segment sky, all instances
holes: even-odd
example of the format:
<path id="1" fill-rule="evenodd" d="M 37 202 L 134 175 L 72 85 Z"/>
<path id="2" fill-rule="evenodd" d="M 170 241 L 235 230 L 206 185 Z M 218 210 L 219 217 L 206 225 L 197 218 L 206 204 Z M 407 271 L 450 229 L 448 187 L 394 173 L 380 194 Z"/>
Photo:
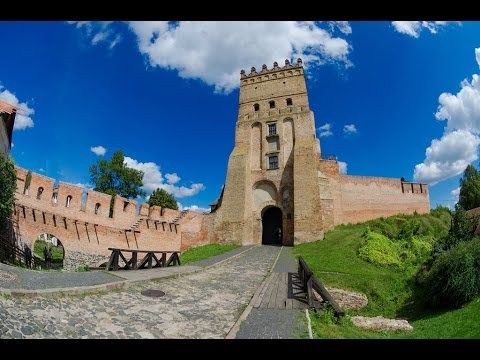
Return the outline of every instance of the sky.
<path id="1" fill-rule="evenodd" d="M 458 199 L 459 178 L 468 164 L 478 166 L 480 136 L 480 22 L 411 21 L 259 22 L 124 22 L 0 21 L 3 49 L 7 49 L 0 58 L 0 98 L 20 107 L 14 129 L 11 153 L 16 165 L 56 179 L 91 188 L 88 168 L 99 159 L 109 159 L 115 150 L 123 150 L 127 166 L 144 171 L 143 184 L 148 196 L 157 186 L 173 193 L 182 208 L 205 210 L 219 196 L 226 177 L 228 159 L 234 145 L 234 133 L 238 110 L 240 71 L 267 64 L 269 70 L 276 60 L 281 66 L 287 58 L 292 62 L 301 56 L 306 70 L 310 109 L 314 112 L 317 135 L 320 140 L 322 153 L 337 155 L 342 173 L 353 175 L 393 177 L 429 183 L 431 208 L 441 205 L 452 207 Z"/>

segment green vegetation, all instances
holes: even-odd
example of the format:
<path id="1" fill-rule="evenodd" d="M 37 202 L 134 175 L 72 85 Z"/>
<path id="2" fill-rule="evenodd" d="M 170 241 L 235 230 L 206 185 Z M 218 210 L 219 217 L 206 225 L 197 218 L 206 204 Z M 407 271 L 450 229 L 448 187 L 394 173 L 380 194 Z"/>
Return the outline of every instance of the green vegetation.
<path id="1" fill-rule="evenodd" d="M 198 261 L 214 256 L 221 254 L 239 247 L 239 245 L 231 244 L 209 244 L 207 245 L 201 246 L 194 248 L 188 250 L 181 254 L 180 259 L 182 266 L 189 263 Z"/>
<path id="2" fill-rule="evenodd" d="M 168 192 L 163 189 L 161 189 L 157 188 L 157 189 L 153 191 L 148 201 L 149 206 L 159 206 L 163 208 L 167 208 L 175 210 L 178 210 L 178 205 L 176 200 L 173 195 L 169 194 Z"/>
<path id="3" fill-rule="evenodd" d="M 464 172 L 463 176 L 460 180 L 460 189 L 459 200 L 458 204 L 462 207 L 467 210 L 475 208 L 480 206 L 480 174 L 477 170 L 473 165 L 468 165 Z"/>
<path id="4" fill-rule="evenodd" d="M 408 319 L 414 328 L 414 332 L 380 332 L 361 329 L 354 326 L 347 317 L 336 320 L 330 312 L 318 313 L 311 312 L 312 326 L 315 337 L 323 338 L 479 338 L 480 326 L 476 320 L 480 315 L 479 281 L 480 277 L 480 240 L 464 241 L 458 245 L 447 237 L 456 237 L 460 231 L 472 230 L 459 217 L 464 215 L 454 212 L 452 221 L 449 209 L 440 207 L 425 215 L 396 216 L 379 219 L 360 224 L 339 226 L 333 231 L 327 233 L 324 240 L 295 246 L 294 255 L 303 257 L 319 279 L 328 286 L 359 291 L 367 295 L 370 303 L 362 310 L 347 310 L 347 315 L 379 316 Z M 445 304 L 445 298 L 454 293 L 460 294 L 461 302 L 472 301 L 464 307 L 456 310 L 426 307 L 423 301 L 426 295 L 430 300 L 437 293 L 437 304 Z M 449 230 L 451 223 L 458 222 L 454 230 Z M 453 247 L 441 246 L 439 251 L 438 243 L 449 244 Z"/>
<path id="5" fill-rule="evenodd" d="M 7 158 L 0 154 L 0 234 L 6 229 L 7 224 L 7 220 L 11 215 L 13 208 L 14 197 L 14 193 L 16 188 L 16 174 L 13 162 L 12 160 Z"/>
<path id="6" fill-rule="evenodd" d="M 64 250 L 62 246 L 54 246 L 49 242 L 44 241 L 39 239 L 37 239 L 34 244 L 34 247 L 33 251 L 36 256 L 42 258 L 40 259 L 44 259 L 44 248 L 47 247 L 47 249 L 51 249 L 52 255 L 52 263 L 60 264 L 63 263 L 64 255 Z"/>
<path id="7" fill-rule="evenodd" d="M 125 161 L 123 152 L 120 149 L 114 152 L 110 161 L 102 159 L 98 161 L 89 168 L 91 183 L 95 185 L 94 190 L 107 194 L 112 195 L 112 199 L 110 207 L 110 217 L 113 213 L 113 205 L 115 196 L 118 195 L 127 198 L 135 198 L 138 196 L 143 197 L 146 195 L 145 191 L 140 188 L 143 186 L 142 180 L 144 173 L 141 171 L 127 167 Z"/>

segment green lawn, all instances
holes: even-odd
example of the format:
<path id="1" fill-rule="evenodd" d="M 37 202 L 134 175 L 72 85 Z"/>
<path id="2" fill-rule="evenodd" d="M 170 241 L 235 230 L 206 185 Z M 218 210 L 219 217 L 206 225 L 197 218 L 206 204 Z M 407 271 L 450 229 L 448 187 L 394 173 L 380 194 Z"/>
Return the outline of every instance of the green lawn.
<path id="1" fill-rule="evenodd" d="M 189 263 L 199 261 L 214 256 L 221 254 L 239 247 L 239 245 L 231 244 L 210 244 L 201 246 L 190 249 L 181 254 L 180 259 L 182 266 Z"/>
<path id="2" fill-rule="evenodd" d="M 335 230 L 327 233 L 324 240 L 295 246 L 293 250 L 296 256 L 302 256 L 319 279 L 328 286 L 343 288 L 361 292 L 367 295 L 369 302 L 367 307 L 358 311 L 348 310 L 347 315 L 382 316 L 389 318 L 407 318 L 414 328 L 414 332 L 402 332 L 392 333 L 368 331 L 355 327 L 347 318 L 341 319 L 336 325 L 330 315 L 312 313 L 312 327 L 316 337 L 321 338 L 480 338 L 480 323 L 476 320 L 480 318 L 480 299 L 475 300 L 463 308 L 459 309 L 434 313 L 428 313 L 414 305 L 412 298 L 413 293 L 411 280 L 414 274 L 410 271 L 401 271 L 376 266 L 365 261 L 358 257 L 358 249 L 361 243 L 361 237 L 366 228 L 365 224 L 338 226 Z"/>
<path id="3" fill-rule="evenodd" d="M 41 240 L 36 240 L 34 244 L 34 248 L 33 250 L 34 254 L 41 258 L 42 259 L 44 259 L 44 254 L 43 252 L 46 245 L 47 248 L 51 248 L 52 254 L 52 262 L 55 263 L 62 263 L 64 258 L 64 251 L 62 246 L 52 246 L 51 243 Z"/>

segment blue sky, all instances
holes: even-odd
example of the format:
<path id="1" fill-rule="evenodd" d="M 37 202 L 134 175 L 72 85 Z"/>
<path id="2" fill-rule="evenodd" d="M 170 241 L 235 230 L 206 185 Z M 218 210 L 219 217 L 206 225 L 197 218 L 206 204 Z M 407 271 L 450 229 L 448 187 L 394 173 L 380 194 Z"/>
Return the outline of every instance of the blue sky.
<path id="1" fill-rule="evenodd" d="M 307 84 L 311 109 L 314 113 L 322 153 L 337 155 L 348 175 L 399 177 L 430 183 L 430 205 L 453 205 L 460 175 L 470 162 L 477 166 L 480 126 L 480 22 L 332 22 L 310 23 L 286 22 L 74 22 L 6 22 L 0 22 L 3 49 L 8 49 L 0 59 L 0 98 L 21 106 L 13 136 L 12 155 L 17 165 L 66 182 L 89 185 L 89 166 L 100 158 L 109 158 L 116 149 L 122 149 L 128 158 L 127 165 L 145 171 L 144 184 L 148 194 L 156 187 L 162 187 L 174 194 L 183 207 L 205 208 L 218 197 L 226 176 L 228 158 L 233 147 L 238 104 L 240 69 L 260 68 L 264 62 L 270 69 L 276 60 L 281 66 L 285 59 L 302 58 L 308 74 Z"/>

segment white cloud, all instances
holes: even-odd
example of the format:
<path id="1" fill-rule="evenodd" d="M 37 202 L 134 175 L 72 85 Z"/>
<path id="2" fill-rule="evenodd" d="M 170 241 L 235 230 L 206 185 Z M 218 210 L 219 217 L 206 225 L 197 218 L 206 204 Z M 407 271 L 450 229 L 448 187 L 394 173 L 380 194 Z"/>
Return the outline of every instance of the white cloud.
<path id="1" fill-rule="evenodd" d="M 175 173 L 171 173 L 173 174 L 166 173 L 168 174 L 165 174 L 166 179 L 168 184 L 172 184 L 173 185 L 180 181 L 182 179 Z"/>
<path id="2" fill-rule="evenodd" d="M 75 26 L 79 30 L 84 32 L 87 38 L 91 39 L 91 45 L 97 45 L 101 43 L 104 43 L 108 45 L 109 49 L 113 49 L 122 39 L 121 35 L 113 28 L 114 22 L 110 21 L 90 22 L 92 21 L 68 21 L 68 23 Z"/>
<path id="3" fill-rule="evenodd" d="M 352 29 L 348 21 L 330 21 L 329 23 L 330 27 L 332 30 L 336 28 L 342 33 L 347 35 L 352 33 Z"/>
<path id="4" fill-rule="evenodd" d="M 14 143 L 12 141 L 11 146 L 12 149 L 14 147 Z"/>
<path id="5" fill-rule="evenodd" d="M 185 207 L 179 202 L 177 202 L 178 206 L 180 211 L 186 210 L 190 210 L 198 212 L 210 212 L 210 208 L 206 208 L 200 207 L 196 205 L 186 206 Z"/>
<path id="6" fill-rule="evenodd" d="M 475 51 L 476 59 L 477 63 L 479 66 L 480 68 L 480 48 L 476 48 Z"/>
<path id="7" fill-rule="evenodd" d="M 239 86 L 240 69 L 249 69 L 254 65 L 258 70 L 264 62 L 271 68 L 274 61 L 280 63 L 285 59 L 302 58 L 306 69 L 327 63 L 333 63 L 348 67 L 352 65 L 348 57 L 352 47 L 345 38 L 333 36 L 331 31 L 321 28 L 321 24 L 310 22 L 281 21 L 273 22 L 244 21 L 240 22 L 222 21 L 183 21 L 174 23 L 147 21 L 145 22 L 130 22 L 129 27 L 136 34 L 139 51 L 146 56 L 150 65 L 171 70 L 177 70 L 180 77 L 198 79 L 215 87 L 215 91 L 228 93 Z M 348 33 L 348 24 L 342 24 L 339 28 Z"/>
<path id="8" fill-rule="evenodd" d="M 15 119 L 14 130 L 22 130 L 27 128 L 34 127 L 34 123 L 31 116 L 35 113 L 34 109 L 29 107 L 27 103 L 19 101 L 15 94 L 6 89 L 0 84 L 0 99 L 5 101 L 17 107 L 18 107 L 17 113 Z"/>
<path id="9" fill-rule="evenodd" d="M 355 125 L 353 124 L 347 124 L 349 125 L 345 125 L 343 128 L 344 133 L 348 135 L 348 134 L 352 134 L 357 133 L 357 130 Z"/>
<path id="10" fill-rule="evenodd" d="M 457 175 L 463 172 L 469 163 L 478 159 L 477 149 L 480 142 L 480 138 L 466 130 L 455 130 L 455 131 L 444 134 L 440 140 L 436 139 L 432 140 L 431 146 L 426 149 L 426 157 L 423 163 L 416 165 L 414 171 L 414 180 L 417 181 L 430 183 L 433 185 L 441 181 Z"/>
<path id="11" fill-rule="evenodd" d="M 455 95 L 448 93 L 442 93 L 439 97 L 439 102 L 440 104 L 435 115 L 438 120 L 447 120 L 447 131 L 458 129 L 464 129 L 476 134 L 480 134 L 480 79 L 478 74 L 473 74 L 471 83 L 466 80 L 466 79 L 461 82 L 461 90 Z"/>
<path id="12" fill-rule="evenodd" d="M 430 33 L 435 34 L 437 33 L 439 29 L 451 23 L 447 21 L 393 21 L 392 24 L 394 28 L 397 32 L 402 33 L 408 35 L 412 37 L 418 38 L 423 29 L 426 29 L 430 31 Z"/>
<path id="13" fill-rule="evenodd" d="M 339 173 L 342 175 L 346 175 L 347 173 L 347 169 L 348 165 L 347 163 L 342 161 L 338 161 L 339 169 Z"/>
<path id="14" fill-rule="evenodd" d="M 45 169 L 41 168 L 38 170 L 41 172 L 45 172 Z"/>
<path id="15" fill-rule="evenodd" d="M 473 74 L 471 83 L 465 79 L 460 84 L 461 88 L 455 95 L 447 92 L 443 93 L 439 96 L 439 105 L 435 114 L 436 120 L 447 120 L 442 138 L 432 140 L 431 146 L 427 148 L 424 162 L 415 166 L 414 175 L 414 180 L 429 182 L 433 185 L 440 181 L 444 180 L 462 173 L 467 165 L 478 159 L 478 146 L 480 142 L 480 78 L 479 74 Z M 476 48 L 474 53 L 477 59 L 479 55 L 480 48 Z"/>
<path id="16" fill-rule="evenodd" d="M 331 124 L 327 123 L 317 128 L 317 131 L 319 131 L 319 137 L 325 137 L 332 136 L 333 134 L 333 132 L 331 130 Z"/>
<path id="17" fill-rule="evenodd" d="M 458 200 L 460 192 L 460 187 L 457 187 L 457 188 L 451 191 L 451 195 L 455 198 L 456 198 L 456 202 L 458 202 Z"/>
<path id="18" fill-rule="evenodd" d="M 99 156 L 104 156 L 107 150 L 105 147 L 101 146 L 94 146 L 96 147 L 91 147 L 90 150 L 94 153 Z"/>
<path id="19" fill-rule="evenodd" d="M 148 193 L 150 193 L 156 189 L 159 188 L 163 189 L 172 194 L 178 198 L 186 197 L 195 195 L 206 188 L 202 183 L 194 183 L 189 187 L 181 186 L 177 186 L 171 183 L 165 183 L 159 167 L 155 162 L 148 162 L 142 163 L 125 155 L 125 162 L 128 167 L 143 171 L 144 173 L 143 180 L 143 189 Z M 167 175 L 175 175 L 180 181 L 180 177 L 176 173 Z M 170 176 L 171 179 L 175 180 L 175 176 Z"/>

